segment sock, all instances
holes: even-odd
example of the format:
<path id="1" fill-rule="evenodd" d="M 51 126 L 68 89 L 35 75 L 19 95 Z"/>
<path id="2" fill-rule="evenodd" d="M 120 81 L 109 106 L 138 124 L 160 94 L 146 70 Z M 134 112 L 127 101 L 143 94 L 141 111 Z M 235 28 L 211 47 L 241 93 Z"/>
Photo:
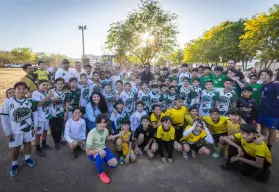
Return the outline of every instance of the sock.
<path id="1" fill-rule="evenodd" d="M 104 160 L 101 158 L 99 154 L 96 156 L 95 163 L 96 167 L 98 171 L 98 174 L 100 174 L 104 172 L 103 169 Z"/>
<path id="2" fill-rule="evenodd" d="M 25 155 L 25 160 L 27 160 L 31 158 L 31 154 L 27 154 L 29 155 Z"/>
<path id="3" fill-rule="evenodd" d="M 46 140 L 42 140 L 42 145 L 45 146 L 46 146 Z"/>
<path id="4" fill-rule="evenodd" d="M 14 161 L 12 161 L 12 166 L 18 165 L 18 160 Z"/>
<path id="5" fill-rule="evenodd" d="M 36 146 L 36 150 L 41 150 L 41 149 L 40 145 L 34 145 Z"/>
<path id="6" fill-rule="evenodd" d="M 267 145 L 267 146 L 271 152 L 272 145 L 268 144 Z"/>

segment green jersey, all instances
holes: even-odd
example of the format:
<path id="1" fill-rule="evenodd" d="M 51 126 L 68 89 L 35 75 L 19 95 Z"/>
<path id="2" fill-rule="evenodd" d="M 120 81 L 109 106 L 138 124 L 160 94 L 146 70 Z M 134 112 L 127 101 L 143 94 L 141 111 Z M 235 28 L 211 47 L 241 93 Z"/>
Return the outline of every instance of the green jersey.
<path id="1" fill-rule="evenodd" d="M 220 112 L 221 115 L 223 116 L 227 116 L 228 114 L 229 109 L 232 107 L 233 107 L 233 103 L 236 103 L 237 99 L 237 96 L 235 91 L 231 91 L 233 90 L 227 91 L 224 90 L 220 92 L 219 100 L 218 104 L 218 108 Z"/>
<path id="2" fill-rule="evenodd" d="M 81 90 L 82 89 L 78 88 L 75 90 L 70 90 L 68 94 L 69 94 L 69 112 L 70 112 L 74 111 L 72 110 L 79 107 L 79 105 L 81 94 Z"/>
<path id="3" fill-rule="evenodd" d="M 214 88 L 224 88 L 224 82 L 227 77 L 226 75 L 221 75 L 220 77 L 216 77 L 216 75 L 215 74 L 211 74 L 211 80 L 212 80 L 214 84 Z"/>
<path id="4" fill-rule="evenodd" d="M 200 86 L 203 87 L 204 87 L 205 83 L 207 80 L 211 80 L 211 76 L 210 75 L 208 76 L 201 76 L 200 79 Z"/>
<path id="5" fill-rule="evenodd" d="M 200 111 L 200 115 L 203 116 L 209 116 L 209 111 L 210 109 L 215 107 L 217 102 L 219 99 L 219 92 L 215 90 L 207 91 L 208 90 L 203 90 L 201 94 L 201 98 Z"/>

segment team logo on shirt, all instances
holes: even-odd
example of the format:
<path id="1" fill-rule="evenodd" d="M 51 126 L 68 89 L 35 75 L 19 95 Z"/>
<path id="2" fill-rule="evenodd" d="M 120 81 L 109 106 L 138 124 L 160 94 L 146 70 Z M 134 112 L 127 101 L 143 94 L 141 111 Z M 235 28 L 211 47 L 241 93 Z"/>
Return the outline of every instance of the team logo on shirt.
<path id="1" fill-rule="evenodd" d="M 31 117 L 31 112 L 29 108 L 22 107 L 24 108 L 19 108 L 14 111 L 13 113 L 14 121 L 17 123 L 19 123 L 26 120 L 27 119 Z"/>
<path id="2" fill-rule="evenodd" d="M 257 88 L 253 88 L 253 91 L 257 91 Z"/>

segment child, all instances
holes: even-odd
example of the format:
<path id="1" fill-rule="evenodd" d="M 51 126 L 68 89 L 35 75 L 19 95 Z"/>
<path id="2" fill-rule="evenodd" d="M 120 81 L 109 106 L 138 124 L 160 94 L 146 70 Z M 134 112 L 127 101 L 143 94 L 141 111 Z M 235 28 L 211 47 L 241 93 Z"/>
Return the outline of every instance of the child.
<path id="1" fill-rule="evenodd" d="M 106 84 L 108 84 L 112 86 L 112 78 L 111 80 L 112 75 L 110 71 L 108 70 L 106 71 L 105 72 L 105 76 Z"/>
<path id="2" fill-rule="evenodd" d="M 123 84 L 122 80 L 118 80 L 117 82 L 116 80 L 116 86 L 115 84 L 116 90 L 115 89 L 116 100 L 122 99 L 120 97 L 120 96 L 123 91 Z"/>
<path id="3" fill-rule="evenodd" d="M 67 93 L 63 91 L 64 83 L 65 83 L 64 79 L 58 77 L 55 81 L 55 88 L 50 90 L 52 94 L 52 99 L 55 101 L 52 101 L 51 106 L 51 111 L 52 117 L 49 122 L 51 130 L 51 134 L 53 138 L 54 142 L 54 146 L 53 149 L 55 150 L 59 150 L 59 145 L 61 141 L 61 137 L 63 132 L 64 127 L 64 123 L 68 118 L 69 97 Z"/>
<path id="4" fill-rule="evenodd" d="M 170 84 L 170 86 L 176 87 L 175 88 L 176 95 L 177 94 L 179 94 L 179 89 L 177 88 L 179 88 L 177 79 L 173 79 Z"/>
<path id="5" fill-rule="evenodd" d="M 172 74 L 169 78 L 171 82 L 173 79 L 177 79 L 178 77 L 177 78 L 178 70 L 176 69 L 172 69 Z"/>
<path id="6" fill-rule="evenodd" d="M 242 88 L 242 93 L 240 98 L 238 99 L 237 104 L 236 106 L 240 109 L 242 113 L 241 117 L 245 120 L 246 123 L 250 124 L 254 124 L 256 119 L 257 111 L 256 102 L 252 97 L 251 99 L 252 92 L 253 92 L 251 87 L 250 87 L 247 86 Z"/>
<path id="7" fill-rule="evenodd" d="M 161 109 L 160 105 L 156 104 L 152 106 L 152 110 L 153 112 L 150 117 L 150 120 L 154 129 L 157 130 L 158 127 L 162 124 L 161 121 L 162 117 L 165 116 L 164 112 L 161 111 Z"/>
<path id="8" fill-rule="evenodd" d="M 209 110 L 218 106 L 219 94 L 219 92 L 218 92 L 213 89 L 213 82 L 210 80 L 209 80 L 205 82 L 205 87 L 206 89 L 202 91 L 201 98 L 200 111 L 200 115 L 203 116 L 208 116 L 209 114 Z"/>
<path id="9" fill-rule="evenodd" d="M 74 77 L 73 77 L 69 79 L 70 86 L 69 97 L 69 110 L 68 119 L 71 119 L 73 110 L 74 109 L 79 107 L 79 104 L 81 96 L 81 90 L 78 86 L 78 79 Z"/>
<path id="10" fill-rule="evenodd" d="M 210 153 L 210 150 L 202 144 L 201 140 L 203 140 L 207 142 L 208 143 L 213 144 L 214 142 L 212 137 L 205 123 L 199 119 L 195 119 L 193 125 L 191 126 L 187 126 L 184 131 L 183 134 L 183 138 L 180 140 L 182 145 L 183 151 L 183 158 L 186 160 L 188 160 L 188 154 L 187 154 L 190 150 L 193 151 L 192 155 L 195 159 L 195 152 L 197 152 L 202 155 L 207 155 L 207 157 Z"/>
<path id="11" fill-rule="evenodd" d="M 151 158 L 153 158 L 155 153 L 158 149 L 158 146 L 154 139 L 155 135 L 155 129 L 150 125 L 150 121 L 148 116 L 143 116 L 141 120 L 141 124 L 140 125 L 136 130 L 135 135 L 134 133 L 135 145 L 135 152 L 137 156 L 143 157 L 143 155 L 142 150 L 146 152 L 148 157 Z"/>
<path id="12" fill-rule="evenodd" d="M 124 86 L 125 90 L 120 94 L 120 98 L 124 103 L 124 110 L 130 115 L 134 112 L 136 103 L 136 94 L 131 91 L 131 84 L 128 82 L 126 82 Z"/>
<path id="13" fill-rule="evenodd" d="M 137 76 L 136 78 L 135 76 L 135 80 L 134 83 L 133 81 L 134 85 L 132 85 L 132 91 L 137 94 L 138 94 L 138 93 L 141 89 L 141 78 Z"/>
<path id="14" fill-rule="evenodd" d="M 195 120 L 200 118 L 199 114 L 199 110 L 197 106 L 191 106 L 189 109 L 190 114 L 187 114 L 184 116 L 186 125 L 187 125 L 190 126 L 188 125 L 192 126 L 194 121 Z"/>
<path id="15" fill-rule="evenodd" d="M 191 102 L 190 106 L 197 106 L 199 109 L 200 105 L 201 98 L 202 88 L 200 86 L 200 79 L 196 77 L 194 77 L 190 80 L 192 80 L 192 86 L 194 93 L 193 93 Z"/>
<path id="16" fill-rule="evenodd" d="M 123 119 L 127 119 L 129 117 L 126 111 L 124 111 L 124 104 L 122 100 L 118 100 L 115 102 L 114 109 L 114 110 L 112 114 L 111 115 L 110 120 L 112 123 L 112 125 L 113 133 L 120 129 L 121 127 L 121 121 L 122 123 Z"/>
<path id="17" fill-rule="evenodd" d="M 250 78 L 250 83 L 247 83 L 246 85 L 252 88 L 253 92 L 252 96 L 250 96 L 254 99 L 255 99 L 257 105 L 256 105 L 258 110 L 260 106 L 260 102 L 262 90 L 262 84 L 257 83 L 259 79 L 258 78 L 256 74 L 252 74 L 251 76 L 250 74 L 249 80 Z"/>
<path id="18" fill-rule="evenodd" d="M 32 99 L 24 97 L 28 91 L 28 85 L 23 82 L 19 82 L 14 85 L 15 96 L 8 99 L 3 103 L 1 111 L 1 120 L 4 133 L 8 137 L 9 141 L 9 148 L 11 148 L 11 154 L 12 166 L 10 172 L 10 176 L 13 177 L 17 175 L 18 171 L 18 157 L 21 145 L 24 145 L 25 162 L 29 167 L 33 167 L 37 164 L 31 159 L 31 143 L 34 139 L 34 135 L 33 131 L 35 127 L 36 130 L 38 126 L 37 123 L 37 115 L 36 106 Z"/>
<path id="19" fill-rule="evenodd" d="M 166 84 L 161 84 L 160 87 L 161 100 L 162 102 L 161 107 L 162 111 L 166 111 L 167 110 L 167 106 L 168 98 L 167 88 Z"/>
<path id="20" fill-rule="evenodd" d="M 167 101 L 167 108 L 169 108 L 173 106 L 174 104 L 175 97 L 177 96 L 176 89 L 176 87 L 175 86 L 171 86 L 170 85 L 169 90 Z"/>
<path id="21" fill-rule="evenodd" d="M 149 96 L 150 92 L 148 88 L 148 83 L 144 81 L 145 82 L 141 82 L 141 87 L 142 89 L 138 91 L 137 97 L 137 101 L 142 101 L 144 106 L 144 110 L 147 112 L 149 112 L 150 98 Z"/>
<path id="22" fill-rule="evenodd" d="M 14 88 L 8 88 L 6 91 L 6 95 L 7 99 L 11 98 L 15 96 L 15 92 Z"/>
<path id="23" fill-rule="evenodd" d="M 39 61 L 38 64 L 39 69 L 37 69 L 34 73 L 36 77 L 36 78 L 38 81 L 41 80 L 46 80 L 50 81 L 51 79 L 49 73 L 46 69 L 46 67 L 45 62 L 41 61 Z"/>
<path id="24" fill-rule="evenodd" d="M 168 78 L 164 78 L 166 79 L 162 82 L 167 85 L 168 88 L 169 86 L 171 82 L 172 81 Z"/>
<path id="25" fill-rule="evenodd" d="M 103 94 L 104 97 L 108 106 L 108 109 L 109 117 L 113 111 L 113 107 L 115 102 L 115 95 L 111 88 L 111 85 L 109 84 L 105 84 Z"/>
<path id="26" fill-rule="evenodd" d="M 220 94 L 218 103 L 218 107 L 217 107 L 219 110 L 221 115 L 223 116 L 227 116 L 228 114 L 229 109 L 236 106 L 237 99 L 237 95 L 236 95 L 235 91 L 232 90 L 232 86 L 234 82 L 232 79 L 228 78 L 224 80 L 224 86 L 225 88 L 221 90 L 220 88 L 219 92 Z"/>
<path id="27" fill-rule="evenodd" d="M 198 77 L 200 77 L 204 75 L 204 67 L 203 66 L 199 66 L 198 69 Z"/>
<path id="28" fill-rule="evenodd" d="M 188 79 L 191 79 L 192 75 L 189 73 L 189 68 L 188 64 L 182 64 L 180 70 L 180 74 L 179 72 L 178 76 L 179 85 L 181 85 L 183 84 L 183 80 L 186 76 Z"/>
<path id="29" fill-rule="evenodd" d="M 94 70 L 93 75 L 91 79 L 93 88 L 93 92 L 100 92 L 101 90 L 100 75 L 101 74 L 97 71 L 95 71 Z"/>
<path id="30" fill-rule="evenodd" d="M 222 136 L 227 136 L 227 122 L 228 118 L 223 116 L 220 116 L 220 111 L 216 108 L 211 108 L 209 112 L 210 114 L 210 116 L 203 116 L 202 120 L 206 122 L 208 125 L 214 140 L 214 144 L 215 142 L 213 157 L 218 158 L 220 154 L 221 149 L 221 145 L 219 143 L 219 138 Z"/>
<path id="31" fill-rule="evenodd" d="M 198 68 L 193 68 L 191 71 L 192 77 L 190 82 L 192 85 L 192 79 L 195 78 L 199 78 L 198 73 Z"/>
<path id="32" fill-rule="evenodd" d="M 107 83 L 106 78 L 106 72 L 105 71 L 101 71 L 100 74 L 100 81 L 101 89 L 105 89 L 104 88 Z"/>
<path id="33" fill-rule="evenodd" d="M 73 113 L 71 118 L 67 120 L 65 127 L 65 134 L 64 136 L 66 140 L 67 141 L 71 151 L 71 159 L 76 159 L 77 157 L 76 149 L 79 145 L 82 149 L 85 149 L 86 131 L 86 125 L 85 120 L 81 118 L 82 114 L 81 109 L 77 108 L 76 108 L 72 111 Z"/>
<path id="34" fill-rule="evenodd" d="M 84 66 L 85 72 L 85 74 L 88 80 L 91 80 L 93 75 L 92 72 L 92 66 L 89 64 L 88 64 Z"/>
<path id="35" fill-rule="evenodd" d="M 157 130 L 156 137 L 156 141 L 158 144 L 158 150 L 161 156 L 161 160 L 164 165 L 166 163 L 166 159 L 164 153 L 164 148 L 167 152 L 167 155 L 168 161 L 171 165 L 173 162 L 172 155 L 174 146 L 175 132 L 175 128 L 171 126 L 172 122 L 172 121 L 170 117 L 168 116 L 164 116 L 161 121 L 162 123 L 163 124 L 159 126 Z"/>
<path id="36" fill-rule="evenodd" d="M 143 109 L 143 102 L 139 101 L 136 103 L 136 107 L 137 109 L 130 117 L 131 127 L 131 131 L 134 133 L 139 126 L 140 126 L 141 120 L 143 116 L 147 115 L 147 114 Z"/>
<path id="37" fill-rule="evenodd" d="M 222 165 L 221 168 L 225 170 L 233 170 L 240 171 L 242 175 L 252 177 L 257 180 L 265 183 L 268 181 L 270 174 L 270 170 L 269 168 L 272 164 L 272 159 L 270 151 L 267 146 L 263 140 L 259 145 L 254 142 L 258 135 L 256 129 L 253 125 L 249 124 L 244 124 L 240 126 L 240 133 L 238 133 L 224 137 L 223 140 L 225 143 L 229 145 L 228 155 L 228 159 L 226 165 Z"/>
<path id="38" fill-rule="evenodd" d="M 88 134 L 86 142 L 86 153 L 91 161 L 95 161 L 95 164 L 98 171 L 99 176 L 102 182 L 106 184 L 110 183 L 110 179 L 103 170 L 103 166 L 105 162 L 109 167 L 114 168 L 116 168 L 117 164 L 117 160 L 113 154 L 106 146 L 106 140 L 113 140 L 118 137 L 120 137 L 125 133 L 121 131 L 118 135 L 109 136 L 109 132 L 107 128 L 106 128 L 108 121 L 108 117 L 104 114 L 99 114 L 96 119 L 96 123 L 97 127 L 96 128 L 91 130 Z"/>
<path id="39" fill-rule="evenodd" d="M 52 113 L 50 107 L 51 102 L 57 102 L 59 98 L 58 97 L 54 98 L 52 98 L 53 94 L 52 93 L 48 93 L 50 84 L 48 80 L 40 80 L 39 83 L 39 91 L 34 91 L 32 94 L 32 100 L 36 102 L 37 102 L 38 109 L 37 113 L 38 127 L 36 132 L 35 133 L 35 137 L 36 155 L 41 156 L 39 157 L 44 157 L 46 156 L 42 149 L 50 149 L 50 148 L 46 143 L 47 132 L 49 128 L 49 121 L 52 117 Z M 42 147 L 41 149 L 40 143 L 41 137 L 42 135 Z"/>
<path id="40" fill-rule="evenodd" d="M 80 106 L 82 110 L 83 113 L 85 113 L 85 107 L 89 100 L 89 98 L 93 91 L 93 89 L 92 85 L 89 84 L 88 79 L 86 75 L 86 73 L 85 75 L 84 73 L 80 75 L 80 81 L 79 88 L 81 89 Z"/>
<path id="41" fill-rule="evenodd" d="M 180 96 L 184 99 L 184 104 L 188 109 L 189 107 L 190 106 L 193 94 L 193 90 L 192 89 L 189 85 L 190 79 L 186 77 L 182 80 L 182 82 L 183 80 L 182 85 L 179 91 L 180 92 Z"/>
<path id="42" fill-rule="evenodd" d="M 119 137 L 117 137 L 115 144 L 116 144 L 116 148 L 118 152 L 120 157 L 119 160 L 119 164 L 123 165 L 124 163 L 129 165 L 130 159 L 133 163 L 136 159 L 136 157 L 133 150 L 132 149 L 132 143 L 133 135 L 131 131 L 130 130 L 130 121 L 128 120 L 123 120 L 123 122 L 121 124 L 121 129 L 120 129 L 113 134 L 119 134 L 121 131 L 124 134 Z"/>
<path id="43" fill-rule="evenodd" d="M 151 91 L 149 95 L 150 97 L 150 105 L 149 112 L 153 111 L 152 110 L 152 106 L 156 104 L 157 104 L 161 105 L 162 101 L 161 94 L 159 92 L 159 85 L 155 84 L 153 84 L 151 85 L 152 91 L 152 93 Z"/>
<path id="44" fill-rule="evenodd" d="M 221 66 L 216 66 L 214 69 L 214 74 L 211 74 L 211 80 L 213 81 L 214 85 L 214 89 L 218 91 L 218 92 L 222 92 L 224 89 L 224 80 L 227 79 L 227 76 L 222 74 L 223 72 L 223 67 Z"/>
<path id="45" fill-rule="evenodd" d="M 204 87 L 205 86 L 205 82 L 206 82 L 211 79 L 211 67 L 207 66 L 205 66 L 204 69 L 203 74 L 200 78 L 200 83 L 201 87 Z"/>

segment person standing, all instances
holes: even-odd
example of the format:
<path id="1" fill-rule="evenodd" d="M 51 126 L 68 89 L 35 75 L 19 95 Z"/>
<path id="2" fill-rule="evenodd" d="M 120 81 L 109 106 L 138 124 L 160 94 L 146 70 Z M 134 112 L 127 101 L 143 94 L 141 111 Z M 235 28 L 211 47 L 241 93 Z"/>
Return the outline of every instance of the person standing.
<path id="1" fill-rule="evenodd" d="M 32 92 L 35 92 L 33 91 L 38 90 L 38 86 L 35 81 L 34 68 L 32 65 L 33 64 L 26 64 L 23 66 L 23 70 L 27 73 L 26 74 L 25 76 L 21 78 L 20 82 L 24 82 L 28 85 L 29 89 L 27 95 L 27 97 L 31 97 L 32 96 Z"/>
<path id="2" fill-rule="evenodd" d="M 61 63 L 62 63 L 62 68 L 58 70 L 55 74 L 55 79 L 62 78 L 66 81 L 64 82 L 68 82 L 71 77 L 75 77 L 75 70 L 69 68 L 70 64 L 69 60 L 67 59 L 63 59 Z"/>
<path id="3" fill-rule="evenodd" d="M 86 72 L 83 70 L 81 62 L 77 61 L 76 63 L 75 61 L 75 76 L 78 80 L 80 76 L 83 72 L 84 73 Z"/>
<path id="4" fill-rule="evenodd" d="M 149 85 L 149 82 L 153 80 L 154 78 L 151 72 L 150 65 L 151 64 L 147 63 L 144 65 L 144 71 L 139 74 L 139 77 L 140 75 L 142 81 L 144 81 L 148 82 Z"/>

